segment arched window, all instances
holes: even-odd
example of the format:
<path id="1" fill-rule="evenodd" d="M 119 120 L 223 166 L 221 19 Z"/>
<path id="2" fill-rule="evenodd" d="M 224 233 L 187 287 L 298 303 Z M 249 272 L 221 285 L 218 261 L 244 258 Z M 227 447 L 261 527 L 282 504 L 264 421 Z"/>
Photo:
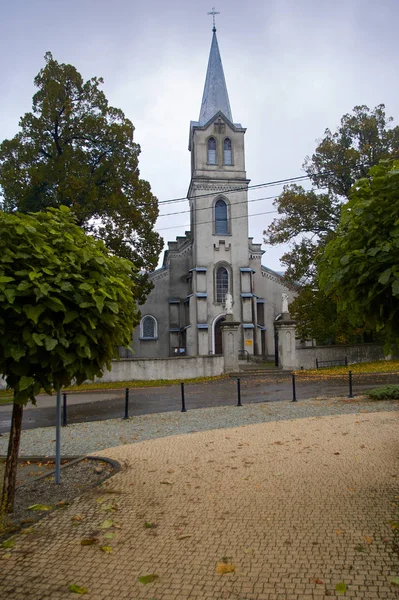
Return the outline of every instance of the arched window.
<path id="1" fill-rule="evenodd" d="M 228 137 L 224 141 L 224 165 L 232 165 L 232 146 L 231 141 Z"/>
<path id="2" fill-rule="evenodd" d="M 147 315 L 142 318 L 140 326 L 140 339 L 157 339 L 157 322 L 155 318 L 151 315 Z"/>
<path id="3" fill-rule="evenodd" d="M 216 303 L 224 303 L 226 294 L 229 292 L 229 275 L 228 270 L 222 266 L 217 269 L 216 276 Z"/>
<path id="4" fill-rule="evenodd" d="M 218 199 L 215 205 L 215 233 L 222 235 L 228 234 L 228 212 L 227 205 L 225 201 L 221 199 Z"/>
<path id="5" fill-rule="evenodd" d="M 211 137 L 208 141 L 208 164 L 215 165 L 216 163 L 216 141 L 215 139 Z"/>

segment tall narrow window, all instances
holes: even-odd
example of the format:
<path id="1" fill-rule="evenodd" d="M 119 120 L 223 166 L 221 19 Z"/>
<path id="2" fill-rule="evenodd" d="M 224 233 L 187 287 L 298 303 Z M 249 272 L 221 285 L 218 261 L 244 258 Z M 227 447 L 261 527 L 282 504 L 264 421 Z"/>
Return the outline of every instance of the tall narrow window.
<path id="1" fill-rule="evenodd" d="M 232 146 L 231 141 L 228 137 L 224 141 L 224 165 L 232 165 Z"/>
<path id="2" fill-rule="evenodd" d="M 211 137 L 208 141 L 208 164 L 215 165 L 216 163 L 216 141 L 215 139 Z"/>
<path id="3" fill-rule="evenodd" d="M 219 198 L 215 205 L 215 233 L 221 235 L 228 234 L 228 216 L 227 205 L 225 201 Z"/>
<path id="4" fill-rule="evenodd" d="M 224 267 L 218 267 L 216 274 L 216 302 L 221 303 L 225 301 L 225 297 L 229 290 L 229 277 L 227 269 Z"/>
<path id="5" fill-rule="evenodd" d="M 157 339 L 157 322 L 155 318 L 151 315 L 147 315 L 141 320 L 140 335 L 140 339 Z"/>

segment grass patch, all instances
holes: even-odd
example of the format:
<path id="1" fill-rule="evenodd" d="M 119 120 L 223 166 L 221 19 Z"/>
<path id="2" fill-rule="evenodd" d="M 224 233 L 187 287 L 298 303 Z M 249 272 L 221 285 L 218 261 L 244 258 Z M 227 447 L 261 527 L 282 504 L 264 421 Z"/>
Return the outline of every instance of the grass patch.
<path id="1" fill-rule="evenodd" d="M 368 396 L 374 400 L 399 399 L 399 385 L 387 385 L 375 388 L 367 392 Z"/>
<path id="2" fill-rule="evenodd" d="M 201 377 L 189 379 L 161 380 L 135 380 L 115 382 L 99 383 L 93 383 L 91 382 L 82 384 L 78 386 L 71 386 L 62 391 L 70 392 L 89 391 L 101 390 L 129 388 L 158 387 L 179 385 L 183 380 L 185 384 L 203 383 L 216 381 L 226 379 L 226 374 L 221 376 L 209 377 Z"/>
<path id="3" fill-rule="evenodd" d="M 173 386 L 180 385 L 181 381 L 187 384 L 204 383 L 216 381 L 228 378 L 225 374 L 220 376 L 210 377 L 201 377 L 182 380 L 183 379 L 169 380 L 134 380 L 117 382 L 97 383 L 90 382 L 79 385 L 71 386 L 61 390 L 67 392 L 74 392 L 95 391 L 108 390 L 123 389 L 127 387 L 132 388 Z M 13 401 L 13 394 L 8 390 L 0 390 L 0 405 L 14 402 Z"/>
<path id="4" fill-rule="evenodd" d="M 329 373 L 337 375 L 346 375 L 350 369 L 354 373 L 390 373 L 399 372 L 399 360 L 390 360 L 388 361 L 382 360 L 380 361 L 368 362 L 351 364 L 347 366 L 336 366 L 319 369 L 310 369 L 305 371 L 299 370 L 295 371 L 297 375 L 306 374 L 306 376 L 314 375 L 320 378 L 323 374 L 327 374 Z"/>
<path id="5" fill-rule="evenodd" d="M 8 390 L 1 390 L 0 393 L 0 405 L 11 403 L 13 402 L 13 394 Z"/>

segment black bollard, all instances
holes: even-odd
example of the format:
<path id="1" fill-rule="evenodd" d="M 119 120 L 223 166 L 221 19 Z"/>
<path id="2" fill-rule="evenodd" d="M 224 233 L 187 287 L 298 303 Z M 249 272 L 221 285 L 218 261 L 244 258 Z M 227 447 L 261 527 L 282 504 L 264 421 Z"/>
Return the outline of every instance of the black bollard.
<path id="1" fill-rule="evenodd" d="M 349 398 L 353 398 L 353 385 L 352 372 L 353 371 L 349 370 Z"/>
<path id="2" fill-rule="evenodd" d="M 184 382 L 181 382 L 181 395 L 182 407 L 181 412 L 187 412 L 185 406 L 185 399 L 184 386 Z"/>
<path id="3" fill-rule="evenodd" d="M 62 425 L 63 427 L 67 426 L 67 393 L 63 393 L 63 406 L 62 421 Z"/>
<path id="4" fill-rule="evenodd" d="M 292 389 L 293 395 L 292 402 L 296 402 L 297 401 L 296 396 L 296 386 L 295 375 L 293 372 L 292 377 Z"/>
<path id="5" fill-rule="evenodd" d="M 129 414 L 129 388 L 126 388 L 125 391 L 125 413 L 124 418 L 126 421 L 129 417 L 128 412 Z"/>
<path id="6" fill-rule="evenodd" d="M 240 378 L 237 378 L 237 395 L 238 399 L 237 406 L 240 407 L 242 406 L 241 399 L 241 393 Z"/>

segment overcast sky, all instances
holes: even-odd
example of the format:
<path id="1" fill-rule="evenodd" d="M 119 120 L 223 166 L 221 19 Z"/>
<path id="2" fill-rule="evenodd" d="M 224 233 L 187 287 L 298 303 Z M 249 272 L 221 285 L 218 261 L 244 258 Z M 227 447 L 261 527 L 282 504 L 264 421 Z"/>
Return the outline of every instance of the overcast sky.
<path id="1" fill-rule="evenodd" d="M 57 61 L 73 64 L 86 80 L 94 75 L 104 77 L 103 89 L 111 105 L 122 109 L 135 126 L 135 141 L 141 145 L 140 169 L 142 177 L 149 181 L 159 201 L 186 196 L 190 178 L 190 157 L 187 147 L 190 120 L 198 120 L 212 35 L 211 1 L 196 0 L 0 0 L 0 141 L 17 133 L 19 117 L 31 109 L 31 99 L 34 92 L 33 78 L 44 65 L 44 55 L 49 49 Z M 326 127 L 336 129 L 343 114 L 360 104 L 374 106 L 385 102 L 387 113 L 399 123 L 398 40 L 399 0 L 240 0 L 216 0 L 217 32 L 234 121 L 246 127 L 246 173 L 252 185 L 300 175 L 304 158 L 314 150 Z M 179 215 L 159 217 L 156 227 L 166 241 L 183 234 L 189 223 L 188 202 L 163 206 L 160 214 L 180 211 Z M 263 231 L 274 215 L 258 215 L 249 218 L 250 234 L 257 243 L 263 240 Z M 279 258 L 284 249 L 264 247 L 263 263 L 273 269 L 280 270 Z M 272 199 L 249 203 L 249 215 L 273 210 Z M 280 187 L 250 192 L 250 200 L 279 193 Z"/>

